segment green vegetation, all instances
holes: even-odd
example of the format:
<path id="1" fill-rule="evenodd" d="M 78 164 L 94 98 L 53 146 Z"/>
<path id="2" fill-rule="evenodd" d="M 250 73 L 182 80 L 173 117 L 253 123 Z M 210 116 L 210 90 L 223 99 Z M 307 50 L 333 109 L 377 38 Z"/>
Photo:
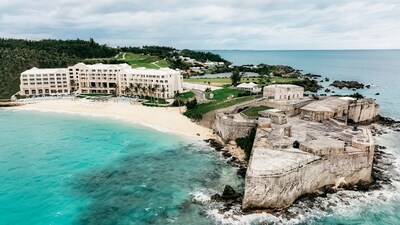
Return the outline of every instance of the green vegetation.
<path id="1" fill-rule="evenodd" d="M 87 58 L 108 58 L 116 55 L 118 50 L 96 43 L 92 38 L 88 41 L 80 40 L 68 40 L 64 41 L 60 40 L 49 40 L 33 41 L 10 39 L 0 39 L 0 98 L 9 98 L 14 94 L 19 91 L 20 77 L 20 73 L 33 67 L 44 68 L 53 68 L 66 67 L 82 61 Z"/>
<path id="2" fill-rule="evenodd" d="M 259 116 L 258 112 L 270 109 L 272 109 L 271 107 L 265 106 L 255 106 L 248 108 L 241 112 L 247 116 L 252 117 L 259 117 Z"/>
<path id="3" fill-rule="evenodd" d="M 234 70 L 232 73 L 231 78 L 230 76 L 231 82 L 231 83 L 233 86 L 237 86 L 240 82 L 243 75 L 244 74 L 241 74 L 238 70 Z"/>
<path id="4" fill-rule="evenodd" d="M 217 86 L 221 86 L 224 84 L 231 84 L 232 82 L 231 78 L 188 78 L 184 79 L 184 82 L 204 84 L 217 84 Z M 290 78 L 276 77 L 272 77 L 267 80 L 270 81 L 266 84 L 289 84 L 299 82 L 303 81 L 298 78 L 294 78 L 288 77 Z M 259 80 L 261 78 L 255 77 L 242 77 L 241 80 L 242 84 L 244 82 L 249 82 L 260 83 Z"/>
<path id="5" fill-rule="evenodd" d="M 213 93 L 214 97 L 212 102 L 198 105 L 192 109 L 188 109 L 184 114 L 190 118 L 200 119 L 204 114 L 215 110 L 232 106 L 241 103 L 248 101 L 254 98 L 254 96 L 250 96 L 238 97 L 241 95 L 245 95 L 248 93 L 245 91 L 233 89 L 225 88 L 223 89 L 217 90 L 210 92 L 206 93 L 206 98 L 210 99 L 210 93 Z M 228 99 L 229 95 L 234 97 L 232 99 Z"/>
<path id="6" fill-rule="evenodd" d="M 188 49 L 184 49 L 180 52 L 182 56 L 189 57 L 198 61 L 202 62 L 211 61 L 218 62 L 222 62 L 229 63 L 227 60 L 223 59 L 220 55 L 208 52 L 198 51 L 193 51 Z"/>
<path id="7" fill-rule="evenodd" d="M 121 60 L 124 61 L 131 65 L 131 66 L 135 68 L 140 67 L 144 67 L 150 69 L 158 69 L 162 67 L 170 67 L 169 63 L 164 60 L 161 60 L 159 57 L 155 56 L 140 54 L 129 53 L 125 53 L 125 59 Z"/>
<path id="8" fill-rule="evenodd" d="M 243 95 L 247 93 L 246 91 L 242 90 L 227 88 L 223 88 L 225 89 L 221 89 L 210 92 L 207 92 L 205 95 L 206 98 L 210 100 L 221 101 L 227 100 L 227 98 L 233 95 L 234 97 L 238 97 L 239 95 Z M 213 94 L 213 98 L 210 98 L 210 94 L 212 93 Z"/>
<path id="9" fill-rule="evenodd" d="M 249 159 L 251 155 L 252 148 L 254 141 L 256 133 L 256 128 L 253 128 L 246 137 L 242 138 L 237 138 L 236 140 L 236 144 L 245 151 L 246 160 L 250 160 Z"/>
<path id="10" fill-rule="evenodd" d="M 254 98 L 254 96 L 244 96 L 246 97 L 241 97 L 235 98 L 231 100 L 227 100 L 222 102 L 214 102 L 197 105 L 194 109 L 188 110 L 183 114 L 187 116 L 190 118 L 197 117 L 198 119 L 198 115 L 204 115 L 204 114 L 215 110 L 232 106 L 241 103 L 248 101 Z"/>
<path id="11" fill-rule="evenodd" d="M 194 83 L 203 84 L 212 84 L 215 86 L 222 86 L 225 84 L 231 84 L 231 79 L 229 78 L 188 78 L 184 79 L 184 82 Z M 241 82 L 258 82 L 258 79 L 254 77 L 248 77 L 250 78 L 244 77 L 241 80 Z"/>
<path id="12" fill-rule="evenodd" d="M 180 93 L 178 96 L 179 98 L 183 100 L 187 100 L 191 99 L 195 97 L 195 94 L 193 92 L 189 91 L 189 92 Z"/>

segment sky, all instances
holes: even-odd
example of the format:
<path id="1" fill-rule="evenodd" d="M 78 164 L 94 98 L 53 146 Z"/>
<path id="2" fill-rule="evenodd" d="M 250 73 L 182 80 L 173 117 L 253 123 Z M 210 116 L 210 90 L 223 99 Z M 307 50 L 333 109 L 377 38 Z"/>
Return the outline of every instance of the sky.
<path id="1" fill-rule="evenodd" d="M 225 49 L 267 50 L 294 49 L 400 49 L 400 0 L 239 0 L 158 0 L 0 0 L 0 38 L 17 38 L 37 40 L 50 38 L 59 39 L 86 39 L 93 38 L 98 42 L 112 46 L 129 46 L 158 45 L 169 46 L 181 49 L 185 48 L 206 50 Z"/>

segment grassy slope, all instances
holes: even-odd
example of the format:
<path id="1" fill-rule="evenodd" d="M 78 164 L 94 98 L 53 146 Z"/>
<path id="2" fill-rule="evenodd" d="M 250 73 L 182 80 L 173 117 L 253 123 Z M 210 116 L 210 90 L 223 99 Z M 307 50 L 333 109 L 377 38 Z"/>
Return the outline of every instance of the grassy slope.
<path id="1" fill-rule="evenodd" d="M 248 101 L 254 98 L 254 96 L 251 96 L 237 97 L 239 93 L 245 93 L 245 91 L 244 91 L 233 89 L 224 88 L 224 89 L 212 91 L 214 95 L 213 101 L 209 103 L 203 104 L 201 104 L 196 107 L 185 112 L 185 116 L 192 117 L 198 115 L 202 115 L 209 112 L 219 109 L 229 107 L 233 105 Z M 230 100 L 226 99 L 231 95 L 235 96 L 234 97 L 234 98 Z M 209 93 L 206 93 L 206 98 L 210 99 L 209 97 Z"/>
<path id="2" fill-rule="evenodd" d="M 265 106 L 255 106 L 251 107 L 241 112 L 247 116 L 252 117 L 259 117 L 259 116 L 258 112 L 261 111 L 269 109 L 271 109 L 271 107 Z"/>
<path id="3" fill-rule="evenodd" d="M 168 62 L 164 60 L 159 59 L 157 56 L 152 56 L 139 54 L 127 53 L 125 55 L 125 61 L 133 67 L 135 68 L 140 67 L 144 67 L 150 69 L 158 69 L 161 67 L 168 67 L 170 66 Z M 122 53 L 118 58 L 118 59 L 122 59 Z"/>

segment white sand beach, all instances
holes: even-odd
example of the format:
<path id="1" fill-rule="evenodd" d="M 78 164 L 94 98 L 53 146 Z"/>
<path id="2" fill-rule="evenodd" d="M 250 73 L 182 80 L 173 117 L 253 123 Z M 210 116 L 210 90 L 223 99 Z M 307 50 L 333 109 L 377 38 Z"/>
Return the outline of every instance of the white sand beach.
<path id="1" fill-rule="evenodd" d="M 52 100 L 48 101 L 42 101 L 32 102 L 13 108 L 19 110 L 29 110 L 75 114 L 90 116 L 96 116 L 125 121 L 129 123 L 143 125 L 160 131 L 173 133 L 198 139 L 205 139 L 214 137 L 211 130 L 191 122 L 189 118 L 186 117 L 179 112 L 179 108 L 175 107 L 170 107 L 166 108 L 162 107 L 149 107 L 135 104 L 133 105 L 128 102 L 91 102 L 87 100 L 78 100 L 74 101 L 70 100 Z M 185 108 L 181 108 L 183 112 Z"/>

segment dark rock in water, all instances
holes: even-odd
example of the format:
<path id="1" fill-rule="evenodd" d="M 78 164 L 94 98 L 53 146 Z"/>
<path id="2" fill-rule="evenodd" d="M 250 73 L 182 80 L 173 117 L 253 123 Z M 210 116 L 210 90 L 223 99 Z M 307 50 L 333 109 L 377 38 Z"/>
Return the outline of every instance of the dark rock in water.
<path id="1" fill-rule="evenodd" d="M 333 187 L 335 186 L 333 185 L 327 185 L 323 187 L 321 191 L 322 191 L 327 194 L 332 194 L 336 192 L 336 191 Z"/>
<path id="2" fill-rule="evenodd" d="M 223 151 L 222 154 L 224 157 L 228 158 L 232 156 L 229 152 L 225 151 Z"/>
<path id="3" fill-rule="evenodd" d="M 356 81 L 341 81 L 335 80 L 330 86 L 336 87 L 340 89 L 343 89 L 341 88 L 345 87 L 349 89 L 362 89 L 364 88 L 364 84 L 360 83 Z"/>
<path id="4" fill-rule="evenodd" d="M 221 196 L 220 194 L 215 194 L 211 196 L 211 200 L 214 201 L 223 201 L 224 200 Z"/>
<path id="5" fill-rule="evenodd" d="M 400 121 L 397 121 L 388 117 L 377 116 L 379 117 L 375 118 L 376 122 L 394 131 L 398 131 L 400 128 Z M 379 130 L 377 133 L 381 135 L 386 133 L 388 133 L 383 130 Z"/>
<path id="6" fill-rule="evenodd" d="M 380 93 L 376 93 L 375 95 L 380 95 Z"/>
<path id="7" fill-rule="evenodd" d="M 370 188 L 370 182 L 364 181 L 360 180 L 362 181 L 360 181 L 355 185 L 354 189 L 358 191 L 368 191 Z"/>
<path id="8" fill-rule="evenodd" d="M 320 82 L 324 82 L 324 80 L 320 80 Z"/>
<path id="9" fill-rule="evenodd" d="M 369 85 L 365 85 L 365 87 L 369 89 L 371 86 L 372 85 L 367 84 Z"/>
<path id="10" fill-rule="evenodd" d="M 335 93 L 335 91 L 330 92 L 333 93 Z"/>
<path id="11" fill-rule="evenodd" d="M 325 92 L 329 93 L 327 92 L 331 92 L 331 90 L 327 88 L 326 87 Z"/>
<path id="12" fill-rule="evenodd" d="M 329 78 L 325 78 L 325 81 L 328 82 L 331 80 Z"/>
<path id="13" fill-rule="evenodd" d="M 224 147 L 223 145 L 214 139 L 208 139 L 204 141 L 210 145 L 210 147 L 211 147 L 215 149 L 217 151 L 221 151 Z"/>
<path id="14" fill-rule="evenodd" d="M 237 172 L 237 176 L 238 174 L 240 177 L 245 178 L 247 170 L 247 168 L 245 167 L 240 167 Z"/>
<path id="15" fill-rule="evenodd" d="M 227 185 L 226 184 L 223 192 L 223 193 L 221 197 L 226 200 L 234 200 L 240 197 L 242 197 L 242 194 L 236 192 L 231 186 Z"/>
<path id="16" fill-rule="evenodd" d="M 376 145 L 377 148 L 381 150 L 383 149 L 387 149 L 387 147 L 386 146 Z"/>
<path id="17" fill-rule="evenodd" d="M 305 74 L 302 76 L 310 78 L 315 79 L 322 77 L 321 75 L 314 74 L 309 73 Z"/>

